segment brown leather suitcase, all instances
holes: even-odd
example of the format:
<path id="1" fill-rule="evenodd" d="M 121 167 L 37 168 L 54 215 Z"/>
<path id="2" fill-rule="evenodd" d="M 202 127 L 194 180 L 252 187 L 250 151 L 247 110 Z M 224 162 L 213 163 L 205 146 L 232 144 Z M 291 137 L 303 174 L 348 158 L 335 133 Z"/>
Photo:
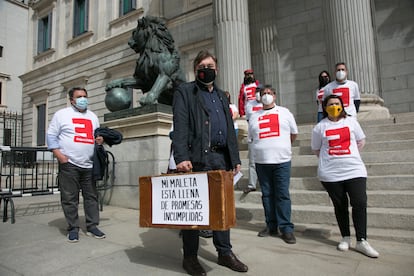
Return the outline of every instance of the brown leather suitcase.
<path id="1" fill-rule="evenodd" d="M 157 176 L 143 176 L 139 178 L 140 202 L 140 213 L 139 226 L 144 227 L 203 230 L 201 229 L 220 230 L 227 230 L 236 225 L 235 203 L 234 198 L 233 173 L 220 170 L 215 171 L 171 174 L 165 174 Z M 204 210 L 209 210 L 208 221 L 202 215 L 199 206 L 203 206 Z M 202 197 L 203 190 L 208 192 L 208 198 L 205 194 L 203 199 Z M 192 180 L 197 185 L 192 185 Z M 199 179 L 206 180 L 208 181 L 200 181 Z"/>

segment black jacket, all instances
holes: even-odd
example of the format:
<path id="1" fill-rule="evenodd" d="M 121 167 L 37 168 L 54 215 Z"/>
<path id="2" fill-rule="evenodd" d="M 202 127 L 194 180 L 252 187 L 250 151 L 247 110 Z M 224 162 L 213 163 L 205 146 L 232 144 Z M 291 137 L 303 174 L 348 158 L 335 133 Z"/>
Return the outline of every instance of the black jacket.
<path id="1" fill-rule="evenodd" d="M 210 124 L 209 116 L 201 93 L 204 93 L 195 82 L 189 82 L 180 85 L 174 93 L 173 106 L 173 115 L 174 130 L 173 141 L 174 157 L 176 164 L 186 161 L 190 161 L 193 163 L 206 164 L 206 155 L 210 150 L 211 143 Z M 229 107 L 229 103 L 223 91 L 216 87 L 220 99 L 223 103 L 226 118 L 227 124 L 227 147 L 231 162 L 231 167 L 235 168 L 237 164 L 241 164 L 238 147 L 237 140 L 235 133 L 233 121 Z"/>
<path id="2" fill-rule="evenodd" d="M 122 142 L 123 136 L 119 131 L 106 127 L 100 127 L 96 129 L 95 130 L 94 135 L 96 136 L 94 137 L 101 136 L 102 136 L 104 140 L 104 142 L 110 146 L 119 144 Z"/>

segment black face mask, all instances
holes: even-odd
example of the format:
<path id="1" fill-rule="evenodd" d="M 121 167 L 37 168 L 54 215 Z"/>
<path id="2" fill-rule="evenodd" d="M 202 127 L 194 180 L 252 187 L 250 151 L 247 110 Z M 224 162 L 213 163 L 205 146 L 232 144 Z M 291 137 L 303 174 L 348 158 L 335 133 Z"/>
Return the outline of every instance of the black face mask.
<path id="1" fill-rule="evenodd" d="M 216 75 L 215 69 L 207 68 L 197 69 L 197 74 L 196 79 L 202 83 L 202 84 L 207 85 L 208 85 L 215 81 Z"/>
<path id="2" fill-rule="evenodd" d="M 244 84 L 248 84 L 253 83 L 255 82 L 255 78 L 252 76 L 248 76 L 244 78 Z"/>
<path id="3" fill-rule="evenodd" d="M 329 77 L 325 77 L 319 76 L 319 85 L 320 83 L 319 88 L 325 87 L 324 86 L 326 85 L 330 82 Z"/>

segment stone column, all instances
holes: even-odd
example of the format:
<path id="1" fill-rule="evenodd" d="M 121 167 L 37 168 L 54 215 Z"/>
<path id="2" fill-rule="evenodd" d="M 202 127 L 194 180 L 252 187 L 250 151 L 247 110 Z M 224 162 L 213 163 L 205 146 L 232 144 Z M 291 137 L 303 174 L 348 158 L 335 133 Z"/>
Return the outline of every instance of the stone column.
<path id="1" fill-rule="evenodd" d="M 328 63 L 332 69 L 336 63 L 342 61 L 346 63 L 349 70 L 349 78 L 357 82 L 361 92 L 361 108 L 358 117 L 363 117 L 367 119 L 377 119 L 389 116 L 388 110 L 381 106 L 383 102 L 379 95 L 379 89 L 377 63 L 375 52 L 375 43 L 370 0 L 323 0 L 322 5 L 323 12 L 327 33 L 327 41 Z M 369 114 L 362 114 L 368 112 L 369 110 Z"/>
<path id="2" fill-rule="evenodd" d="M 243 80 L 243 70 L 251 67 L 250 41 L 249 34 L 248 0 L 213 0 L 214 31 L 215 51 L 218 60 L 219 72 L 217 82 L 220 88 L 227 90 L 231 93 L 233 103 L 237 104 L 238 94 L 240 86 Z"/>
<path id="3" fill-rule="evenodd" d="M 275 17 L 277 7 L 277 1 L 271 0 L 263 0 L 259 1 L 251 1 L 249 5 L 250 21 L 249 23 L 251 32 L 250 34 L 251 44 L 252 62 L 256 77 L 263 84 L 270 84 L 277 90 L 277 104 L 285 106 L 287 103 L 282 99 L 284 90 L 280 89 L 280 73 L 279 68 L 280 62 L 278 44 L 278 35 Z"/>

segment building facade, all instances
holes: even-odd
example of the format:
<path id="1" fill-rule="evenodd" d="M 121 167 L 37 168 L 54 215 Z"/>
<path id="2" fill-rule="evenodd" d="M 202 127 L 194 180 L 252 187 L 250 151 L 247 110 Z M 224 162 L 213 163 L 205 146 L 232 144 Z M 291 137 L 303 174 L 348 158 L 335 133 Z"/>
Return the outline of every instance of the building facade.
<path id="1" fill-rule="evenodd" d="M 273 85 L 278 91 L 278 103 L 289 108 L 299 123 L 316 122 L 315 90 L 318 84 L 318 73 L 324 69 L 333 73 L 335 62 L 346 61 L 350 71 L 349 78 L 359 83 L 362 96 L 362 107 L 363 119 L 386 116 L 390 113 L 414 112 L 414 2 L 410 0 L 387 1 L 383 0 L 296 0 L 292 1 L 268 0 L 110 0 L 103 1 L 87 0 L 29 0 L 29 15 L 26 72 L 20 76 L 23 84 L 22 108 L 23 112 L 23 144 L 29 146 L 45 145 L 44 132 L 53 114 L 68 104 L 67 91 L 72 86 L 83 86 L 88 90 L 91 110 L 95 111 L 102 122 L 104 114 L 108 113 L 104 103 L 106 85 L 110 80 L 133 76 L 137 54 L 126 44 L 140 17 L 150 15 L 164 18 L 181 56 L 181 66 L 188 80 L 193 80 L 192 60 L 200 49 L 207 49 L 218 55 L 219 71 L 219 86 L 231 92 L 233 101 L 236 101 L 245 68 L 253 68 L 260 82 Z M 132 107 L 138 106 L 137 100 L 140 96 L 140 91 L 130 91 L 134 94 Z"/>
<path id="2" fill-rule="evenodd" d="M 22 118 L 21 114 L 22 110 L 22 96 L 23 84 L 19 77 L 26 72 L 27 54 L 28 10 L 28 0 L 2 0 L 0 3 L 0 145 L 16 146 L 20 146 L 22 142 L 21 136 Z"/>

